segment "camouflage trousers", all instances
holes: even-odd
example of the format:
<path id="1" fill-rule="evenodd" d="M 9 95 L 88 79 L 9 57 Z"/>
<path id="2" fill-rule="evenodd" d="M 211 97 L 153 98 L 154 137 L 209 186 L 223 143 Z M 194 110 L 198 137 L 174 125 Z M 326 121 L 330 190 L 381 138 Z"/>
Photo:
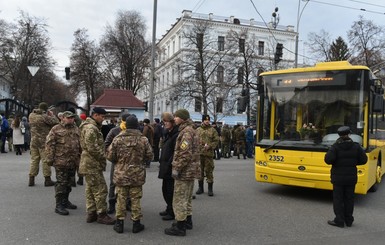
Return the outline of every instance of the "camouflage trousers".
<path id="1" fill-rule="evenodd" d="M 198 180 L 203 181 L 205 176 L 207 180 L 207 183 L 213 183 L 214 176 L 213 178 L 214 162 L 213 157 L 206 156 L 202 156 L 201 154 L 200 158 L 201 174 L 201 178 Z"/>
<path id="2" fill-rule="evenodd" d="M 47 165 L 47 164 L 45 161 L 45 149 L 43 148 L 39 148 L 31 145 L 30 149 L 31 159 L 30 167 L 30 171 L 29 175 L 32 176 L 37 176 L 39 172 L 39 165 L 41 161 L 42 163 L 43 173 L 44 177 L 50 177 L 51 175 L 51 167 Z"/>
<path id="3" fill-rule="evenodd" d="M 238 156 L 240 156 L 240 154 L 244 155 L 244 156 L 246 155 L 245 142 L 243 141 L 239 142 L 236 142 L 235 146 L 237 153 Z"/>
<path id="4" fill-rule="evenodd" d="M 59 168 L 55 168 L 56 176 L 55 193 L 55 197 L 66 194 L 71 192 L 72 188 L 71 187 L 71 181 L 73 177 L 74 176 L 75 176 L 76 169 Z"/>
<path id="5" fill-rule="evenodd" d="M 230 154 L 230 147 L 231 149 L 230 144 L 232 143 L 228 142 L 222 142 L 222 146 L 221 144 L 222 148 L 221 149 L 222 157 L 226 157 L 228 153 L 229 156 Z"/>
<path id="6" fill-rule="evenodd" d="M 95 211 L 97 211 L 98 214 L 106 212 L 107 208 L 107 204 L 106 199 L 108 192 L 106 183 L 103 174 L 103 172 L 100 172 L 96 174 L 86 174 L 85 176 L 86 188 L 85 186 L 86 206 L 86 211 L 89 213 Z"/>
<path id="7" fill-rule="evenodd" d="M 131 199 L 131 220 L 135 221 L 141 219 L 143 215 L 142 216 L 141 207 L 141 199 L 143 194 L 142 187 L 143 186 L 137 186 L 133 187 L 127 186 L 116 186 L 115 189 L 117 197 L 116 212 L 116 218 L 122 220 L 124 220 L 126 216 L 126 201 L 129 196 Z"/>
<path id="8" fill-rule="evenodd" d="M 174 188 L 173 203 L 173 208 L 175 216 L 175 220 L 178 221 L 185 221 L 188 215 L 192 215 L 192 196 L 194 185 L 194 180 L 189 181 L 175 180 Z"/>

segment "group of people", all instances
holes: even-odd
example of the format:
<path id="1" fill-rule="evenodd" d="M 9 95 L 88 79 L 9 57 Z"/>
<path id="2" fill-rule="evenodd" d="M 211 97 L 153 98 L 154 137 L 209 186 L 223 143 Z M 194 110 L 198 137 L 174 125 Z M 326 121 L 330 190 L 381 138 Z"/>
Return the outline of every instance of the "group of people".
<path id="1" fill-rule="evenodd" d="M 72 111 L 59 112 L 57 116 L 49 110 L 47 104 L 43 102 L 28 116 L 31 130 L 31 162 L 28 186 L 34 186 L 41 162 L 45 179 L 44 186 L 55 186 L 55 212 L 61 215 L 68 215 L 70 210 L 78 207 L 69 200 L 72 185 L 76 172 L 85 179 L 86 214 L 86 223 L 98 222 L 102 224 L 113 225 L 113 229 L 119 233 L 123 232 L 127 210 L 131 210 L 132 232 L 136 233 L 144 230 L 144 226 L 141 222 L 142 214 L 141 208 L 142 188 L 146 180 L 146 166 L 156 158 L 154 147 L 156 143 L 162 150 L 158 149 L 159 173 L 158 177 L 162 180 L 162 191 L 166 205 L 166 209 L 159 213 L 163 220 L 176 220 L 170 227 L 164 230 L 167 235 L 186 236 L 186 229 L 192 229 L 192 203 L 194 180 L 199 179 L 199 187 L 197 194 L 203 194 L 203 181 L 206 176 L 208 187 L 208 195 L 213 197 L 213 171 L 214 167 L 213 156 L 219 141 L 218 133 L 212 126 L 208 115 L 203 116 L 201 126 L 197 128 L 188 111 L 184 109 L 177 110 L 174 114 L 167 112 L 162 113 L 161 121 L 154 122 L 160 126 L 162 142 L 153 143 L 144 132 L 144 127 L 150 123 L 146 120 L 142 128 L 136 116 L 125 113 L 121 116 L 121 123 L 110 130 L 104 138 L 101 129 L 107 113 L 103 108 L 97 107 L 93 109 L 90 115 L 77 126 L 78 116 Z M 102 172 L 106 170 L 106 160 L 111 161 L 110 189 L 108 188 Z M 56 183 L 51 178 L 51 167 L 55 167 Z M 110 216 L 115 211 L 116 220 Z M 157 125 L 151 125 L 152 129 Z M 107 195 L 109 200 L 107 204 Z"/>
<path id="2" fill-rule="evenodd" d="M 29 149 L 30 135 L 30 129 L 27 117 L 23 116 L 23 117 L 19 114 L 14 115 L 10 115 L 7 119 L 3 112 L 0 116 L 0 139 L 1 137 L 0 146 L 0 153 L 6 153 L 10 152 L 15 151 L 16 155 L 20 155 Z"/>

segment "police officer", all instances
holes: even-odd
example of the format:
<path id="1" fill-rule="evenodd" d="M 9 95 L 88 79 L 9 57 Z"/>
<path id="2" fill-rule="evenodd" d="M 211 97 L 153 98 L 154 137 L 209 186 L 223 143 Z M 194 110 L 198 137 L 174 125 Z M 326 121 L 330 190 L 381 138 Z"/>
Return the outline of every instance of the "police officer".
<path id="1" fill-rule="evenodd" d="M 70 111 L 65 111 L 63 114 L 62 120 L 60 124 L 54 126 L 50 131 L 47 137 L 45 150 L 46 152 L 46 161 L 48 166 L 54 166 L 55 168 L 57 183 L 56 181 L 55 190 L 56 205 L 55 212 L 61 215 L 68 215 L 69 213 L 67 209 L 75 209 L 78 207 L 71 203 L 68 198 L 71 191 L 71 180 L 75 177 L 76 169 L 79 164 L 81 151 L 79 133 L 78 127 L 74 123 L 75 114 Z"/>
<path id="2" fill-rule="evenodd" d="M 120 132 L 114 139 L 108 150 L 108 159 L 113 162 L 115 162 L 114 178 L 114 182 L 116 186 L 117 199 L 116 216 L 117 220 L 114 229 L 117 233 L 123 233 L 124 225 L 124 220 L 126 216 L 126 201 L 129 194 L 131 201 L 131 219 L 134 223 L 133 224 L 132 232 L 137 233 L 144 230 L 144 225 L 139 222 L 142 217 L 140 201 L 142 197 L 142 187 L 145 182 L 146 176 L 145 163 L 153 158 L 152 146 L 150 144 L 147 138 L 138 130 L 139 126 L 138 119 L 134 116 L 129 116 L 126 120 L 126 130 Z"/>
<path id="3" fill-rule="evenodd" d="M 51 168 L 47 164 L 45 160 L 45 144 L 46 138 L 48 134 L 53 126 L 60 122 L 52 112 L 48 110 L 48 106 L 45 102 L 41 102 L 38 107 L 38 109 L 34 109 L 32 113 L 29 116 L 29 120 L 31 136 L 30 150 L 31 158 L 29 178 L 29 186 L 35 186 L 35 176 L 37 176 L 39 171 L 39 164 L 41 160 L 42 162 L 43 174 L 45 178 L 44 186 L 52 186 L 56 183 L 51 180 Z"/>
<path id="4" fill-rule="evenodd" d="M 85 222 L 90 223 L 97 221 L 98 223 L 112 225 L 116 221 L 106 214 L 107 208 L 106 198 L 108 192 L 106 182 L 103 175 L 103 172 L 106 168 L 106 161 L 104 144 L 103 135 L 101 131 L 101 126 L 107 112 L 103 108 L 95 107 L 92 112 L 90 117 L 83 121 L 79 128 L 80 130 L 80 139 L 82 151 L 79 169 L 79 173 L 85 177 L 86 187 L 85 189 L 86 193 L 86 209 L 88 214 Z"/>
<path id="5" fill-rule="evenodd" d="M 332 165 L 331 170 L 331 181 L 333 185 L 333 207 L 335 215 L 334 220 L 329 220 L 327 224 L 343 228 L 345 224 L 349 227 L 351 226 L 354 220 L 353 216 L 354 204 L 354 192 L 357 181 L 357 169 L 356 165 L 362 165 L 366 163 L 368 159 L 366 153 L 359 144 L 353 141 L 348 135 L 352 132 L 348 126 L 343 126 L 338 128 L 337 132 L 340 137 L 336 141 L 329 149 L 326 154 L 324 159 L 326 163 Z"/>
<path id="6" fill-rule="evenodd" d="M 175 123 L 179 126 L 179 134 L 176 140 L 175 150 L 172 165 L 172 177 L 175 179 L 173 201 L 173 207 L 176 223 L 169 228 L 165 229 L 165 234 L 176 236 L 186 236 L 186 229 L 193 229 L 192 216 L 192 196 L 194 181 L 199 175 L 200 172 L 199 137 L 194 127 L 194 123 L 190 118 L 189 112 L 185 109 L 179 109 L 174 114 Z"/>
<path id="7" fill-rule="evenodd" d="M 197 130 L 198 135 L 199 135 L 201 151 L 200 156 L 200 160 L 201 176 L 198 182 L 199 183 L 199 187 L 196 194 L 202 194 L 204 191 L 204 177 L 206 176 L 207 181 L 208 185 L 208 195 L 213 197 L 213 182 L 214 176 L 213 178 L 214 163 L 213 158 L 214 154 L 214 150 L 217 146 L 219 139 L 217 131 L 210 125 L 210 115 L 202 115 L 202 124 Z"/>

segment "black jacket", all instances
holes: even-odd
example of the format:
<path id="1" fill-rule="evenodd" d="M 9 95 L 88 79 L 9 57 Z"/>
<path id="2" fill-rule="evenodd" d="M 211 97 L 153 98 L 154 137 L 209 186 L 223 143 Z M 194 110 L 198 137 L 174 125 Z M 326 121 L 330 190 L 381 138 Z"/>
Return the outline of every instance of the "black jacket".
<path id="1" fill-rule="evenodd" d="M 331 172 L 331 180 L 332 184 L 341 185 L 355 185 L 357 182 L 357 169 L 356 165 L 364 165 L 367 161 L 367 156 L 362 148 L 359 144 L 354 142 L 348 137 L 340 137 L 329 149 L 324 158 L 325 162 L 332 165 Z"/>
<path id="2" fill-rule="evenodd" d="M 178 126 L 174 126 L 174 128 L 170 131 L 165 131 L 163 144 L 161 150 L 161 155 L 159 160 L 160 164 L 158 178 L 163 179 L 172 179 L 172 164 L 175 146 L 177 137 L 179 133 L 178 130 Z"/>

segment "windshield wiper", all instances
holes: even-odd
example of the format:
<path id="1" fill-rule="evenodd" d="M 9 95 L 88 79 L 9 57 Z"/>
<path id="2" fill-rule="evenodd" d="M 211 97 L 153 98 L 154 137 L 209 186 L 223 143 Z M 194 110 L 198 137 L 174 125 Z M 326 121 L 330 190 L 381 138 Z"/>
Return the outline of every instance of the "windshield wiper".
<path id="1" fill-rule="evenodd" d="M 284 140 L 282 139 L 279 140 L 275 143 L 268 147 L 264 150 L 265 153 L 272 148 L 278 144 L 282 141 Z"/>

